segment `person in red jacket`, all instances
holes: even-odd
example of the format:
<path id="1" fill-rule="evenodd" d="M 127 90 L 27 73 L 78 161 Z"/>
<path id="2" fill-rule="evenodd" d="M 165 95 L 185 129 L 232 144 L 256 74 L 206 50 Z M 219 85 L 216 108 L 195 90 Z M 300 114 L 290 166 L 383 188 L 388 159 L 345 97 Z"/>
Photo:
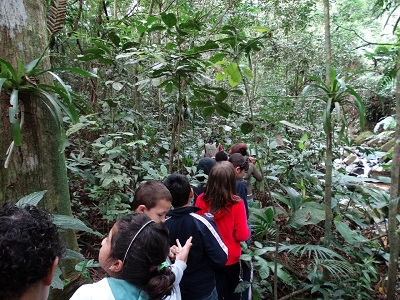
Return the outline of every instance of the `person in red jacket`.
<path id="1" fill-rule="evenodd" d="M 228 249 L 228 259 L 225 265 L 217 274 L 217 290 L 219 299 L 240 299 L 240 293 L 234 293 L 236 287 L 240 281 L 240 265 L 241 247 L 240 242 L 245 241 L 249 238 L 250 232 L 248 227 L 244 202 L 240 197 L 236 195 L 236 181 L 234 168 L 232 164 L 226 161 L 215 164 L 215 166 L 210 171 L 206 187 L 205 192 L 198 196 L 195 206 L 201 209 L 197 213 L 201 215 L 205 215 L 213 218 L 215 222 L 221 237 Z"/>

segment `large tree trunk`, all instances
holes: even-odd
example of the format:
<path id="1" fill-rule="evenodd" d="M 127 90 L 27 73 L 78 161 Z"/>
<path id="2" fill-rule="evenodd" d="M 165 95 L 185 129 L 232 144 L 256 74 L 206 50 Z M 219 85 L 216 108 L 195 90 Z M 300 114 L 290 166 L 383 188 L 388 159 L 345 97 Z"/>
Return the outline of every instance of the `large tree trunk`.
<path id="1" fill-rule="evenodd" d="M 16 202 L 22 197 L 36 191 L 48 190 L 40 204 L 47 210 L 53 213 L 71 215 L 71 210 L 64 153 L 60 151 L 60 131 L 52 116 L 36 95 L 19 93 L 20 111 L 24 111 L 24 123 L 22 129 L 22 145 L 15 148 L 10 158 L 8 167 L 5 169 L 6 152 L 12 141 L 11 128 L 8 117 L 10 95 L 3 88 L 0 95 L 0 113 L 1 117 L 0 136 L 0 203 L 7 202 Z M 48 38 L 46 24 L 46 0 L 5 0 L 0 7 L 0 57 L 10 62 L 14 68 L 17 68 L 17 59 L 21 59 L 24 65 L 39 57 L 48 44 Z M 65 248 L 78 249 L 77 241 L 74 231 L 64 232 L 63 237 Z M 76 275 L 72 263 L 62 263 L 64 278 L 73 282 Z M 45 59 L 40 67 L 46 70 L 50 65 L 49 60 Z M 49 83 L 51 79 L 40 77 L 41 83 Z"/>

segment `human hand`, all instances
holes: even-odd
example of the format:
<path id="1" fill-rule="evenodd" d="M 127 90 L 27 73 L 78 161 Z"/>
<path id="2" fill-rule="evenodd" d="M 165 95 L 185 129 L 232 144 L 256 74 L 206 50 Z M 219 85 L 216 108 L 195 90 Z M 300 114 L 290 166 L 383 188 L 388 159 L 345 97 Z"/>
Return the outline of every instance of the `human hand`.
<path id="1" fill-rule="evenodd" d="M 171 261 L 174 262 L 176 258 L 176 254 L 178 251 L 178 246 L 174 245 L 171 248 L 170 246 L 170 250 L 169 255 L 168 255 Z"/>
<path id="2" fill-rule="evenodd" d="M 249 161 L 254 164 L 256 162 L 256 158 L 254 157 L 249 157 Z"/>
<path id="3" fill-rule="evenodd" d="M 176 239 L 177 245 L 178 246 L 172 246 L 177 248 L 174 249 L 175 253 L 175 259 L 178 259 L 183 261 L 186 263 L 187 261 L 189 252 L 192 245 L 192 237 L 189 237 L 186 242 L 183 248 L 178 239 Z"/>

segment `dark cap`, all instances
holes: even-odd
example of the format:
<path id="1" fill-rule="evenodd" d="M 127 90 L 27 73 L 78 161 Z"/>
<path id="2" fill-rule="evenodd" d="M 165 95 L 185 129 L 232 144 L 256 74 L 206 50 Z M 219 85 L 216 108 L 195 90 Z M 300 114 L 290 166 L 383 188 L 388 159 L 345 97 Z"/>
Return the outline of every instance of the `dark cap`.
<path id="1" fill-rule="evenodd" d="M 200 159 L 200 160 L 198 164 L 198 171 L 202 170 L 204 173 L 204 174 L 208 175 L 211 169 L 216 163 L 217 162 L 213 159 L 208 157 L 207 157 Z"/>

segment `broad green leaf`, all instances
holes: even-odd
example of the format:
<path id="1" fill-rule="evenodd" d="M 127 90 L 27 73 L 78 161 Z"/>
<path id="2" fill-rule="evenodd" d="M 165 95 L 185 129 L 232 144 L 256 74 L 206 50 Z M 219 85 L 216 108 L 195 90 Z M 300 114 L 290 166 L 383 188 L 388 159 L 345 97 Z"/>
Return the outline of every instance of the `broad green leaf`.
<path id="1" fill-rule="evenodd" d="M 113 31 L 111 31 L 108 35 L 109 38 L 116 47 L 119 47 L 120 43 L 120 39 L 118 35 Z"/>
<path id="2" fill-rule="evenodd" d="M 22 78 L 24 71 L 24 67 L 21 59 L 19 58 L 17 58 L 17 78 L 14 80 L 17 82 L 18 86 L 18 88 L 22 80 Z"/>
<path id="3" fill-rule="evenodd" d="M 215 110 L 213 106 L 208 106 L 210 107 L 206 107 L 202 110 L 202 114 L 205 116 L 209 116 L 212 115 L 212 114 L 214 111 Z"/>
<path id="4" fill-rule="evenodd" d="M 198 107 L 208 107 L 212 106 L 210 102 L 206 101 L 202 101 L 198 100 L 200 101 L 195 101 L 191 102 L 193 106 Z"/>
<path id="5" fill-rule="evenodd" d="M 233 89 L 228 92 L 234 93 L 240 96 L 243 96 L 244 94 L 242 90 L 240 89 Z"/>
<path id="6" fill-rule="evenodd" d="M 318 204 L 318 206 L 311 206 L 305 205 L 309 203 L 305 203 L 304 207 L 294 212 L 291 216 L 287 223 L 287 225 L 295 228 L 299 228 L 306 225 L 313 224 L 315 225 L 324 220 L 325 220 L 325 210 L 323 205 L 316 203 L 313 204 Z"/>
<path id="7" fill-rule="evenodd" d="M 227 74 L 225 73 L 217 73 L 216 76 L 216 81 L 217 83 L 226 78 L 227 76 Z"/>
<path id="8" fill-rule="evenodd" d="M 210 61 L 213 63 L 217 63 L 219 61 L 223 60 L 226 56 L 228 54 L 224 53 L 218 53 L 214 55 L 210 58 Z"/>
<path id="9" fill-rule="evenodd" d="M 253 124 L 248 122 L 245 122 L 241 124 L 240 129 L 243 134 L 247 134 L 251 132 L 253 130 L 254 126 Z"/>
<path id="10" fill-rule="evenodd" d="M 9 72 L 11 74 L 12 78 L 16 83 L 17 81 L 17 76 L 16 72 L 12 66 L 9 62 L 0 57 L 1 67 L 1 77 L 10 78 L 7 76 L 7 72 Z"/>
<path id="11" fill-rule="evenodd" d="M 219 103 L 216 107 L 216 112 L 220 115 L 226 118 L 228 118 L 230 113 L 232 110 L 229 105 L 228 105 L 225 103 Z"/>
<path id="12" fill-rule="evenodd" d="M 58 228 L 65 229 L 72 229 L 76 231 L 82 231 L 97 235 L 102 237 L 103 235 L 102 234 L 98 232 L 93 230 L 87 226 L 80 220 L 70 216 L 64 215 L 54 215 L 54 223 Z"/>
<path id="13" fill-rule="evenodd" d="M 246 68 L 242 68 L 243 72 L 245 78 L 250 81 L 251 80 L 252 80 L 254 76 L 252 72 L 249 68 L 245 67 Z"/>
<path id="14" fill-rule="evenodd" d="M 219 103 L 226 99 L 228 97 L 228 93 L 225 91 L 223 91 L 219 93 L 215 96 L 215 101 Z"/>
<path id="15" fill-rule="evenodd" d="M 176 25 L 177 21 L 177 19 L 174 13 L 170 13 L 166 14 L 167 13 L 162 13 L 161 16 L 162 21 L 170 28 Z"/>
<path id="16" fill-rule="evenodd" d="M 12 135 L 15 147 L 16 146 L 20 146 L 22 143 L 22 136 L 21 131 L 20 124 L 19 120 L 16 120 L 16 121 L 12 123 Z"/>
<path id="17" fill-rule="evenodd" d="M 353 230 L 346 224 L 340 221 L 334 221 L 335 226 L 336 228 L 348 244 L 353 244 L 365 242 L 368 242 L 369 240 L 365 238 L 357 232 Z"/>
<path id="18" fill-rule="evenodd" d="M 225 73 L 229 74 L 228 75 L 228 80 L 231 87 L 234 87 L 241 83 L 242 79 L 238 66 L 236 63 L 231 63 L 231 64 L 224 68 Z"/>
<path id="19" fill-rule="evenodd" d="M 85 53 L 87 54 L 87 53 L 100 55 L 104 55 L 105 53 L 105 51 L 103 49 L 99 48 L 87 48 L 89 49 L 85 49 Z"/>
<path id="20" fill-rule="evenodd" d="M 254 29 L 259 32 L 262 33 L 266 32 L 270 32 L 271 30 L 269 28 L 262 26 L 255 26 Z"/>
<path id="21" fill-rule="evenodd" d="M 32 205 L 35 206 L 40 202 L 47 190 L 42 190 L 44 191 L 35 192 L 21 198 L 15 205 L 20 207 L 26 204 Z"/>
<path id="22" fill-rule="evenodd" d="M 166 27 L 165 27 L 161 25 L 156 24 L 152 26 L 146 31 L 149 33 L 156 31 L 161 31 L 166 30 Z"/>
<path id="23" fill-rule="evenodd" d="M 29 63 L 24 67 L 24 71 L 29 75 L 30 72 L 35 68 L 36 68 L 36 67 L 41 60 L 43 58 L 41 57 L 39 58 L 38 58 L 34 60 Z"/>

